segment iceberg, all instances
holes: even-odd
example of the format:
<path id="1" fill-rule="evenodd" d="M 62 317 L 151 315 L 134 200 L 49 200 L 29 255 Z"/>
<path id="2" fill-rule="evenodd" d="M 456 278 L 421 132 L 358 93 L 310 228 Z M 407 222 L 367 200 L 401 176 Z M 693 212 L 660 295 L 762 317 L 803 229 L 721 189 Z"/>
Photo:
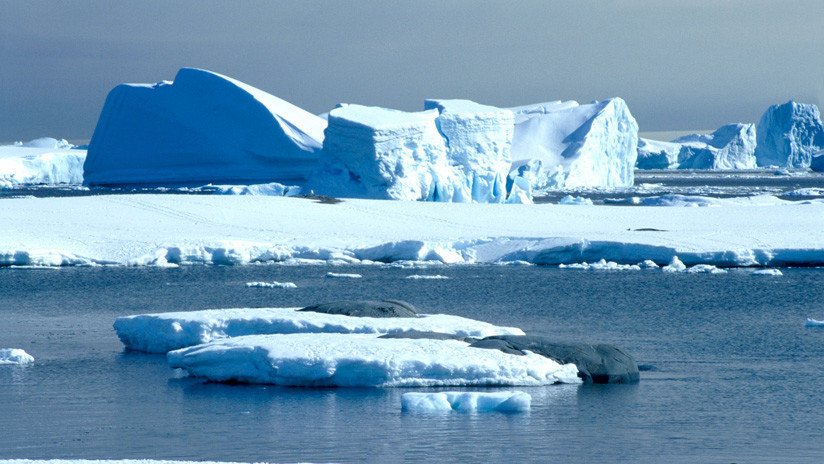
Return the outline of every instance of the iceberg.
<path id="1" fill-rule="evenodd" d="M 633 185 L 635 165 L 638 153 L 638 126 L 624 101 L 618 98 L 582 105 L 572 102 L 555 102 L 511 108 L 516 118 L 511 152 L 513 163 L 509 178 L 511 184 L 518 176 L 528 180 L 534 191 L 595 187 L 629 187 Z"/>
<path id="2" fill-rule="evenodd" d="M 755 151 L 756 147 L 756 130 L 754 124 L 743 124 L 739 123 L 724 125 L 711 134 L 692 134 L 677 138 L 673 142 L 681 145 L 677 160 L 679 169 L 752 169 L 756 167 Z"/>
<path id="3" fill-rule="evenodd" d="M 65 141 L 47 137 L 25 142 L 18 142 L 12 145 L 0 146 L 0 188 L 9 188 L 24 185 L 80 185 L 83 181 L 83 166 L 86 156 L 86 150 L 74 149 L 74 146 Z"/>
<path id="4" fill-rule="evenodd" d="M 561 364 L 538 354 L 530 353 L 520 356 L 504 353 L 500 351 L 471 348 L 467 342 L 459 340 L 411 339 L 382 339 L 373 334 L 326 334 L 256 335 L 230 338 L 169 352 L 166 357 L 171 367 L 184 369 L 191 375 L 214 381 L 233 381 L 290 386 L 337 387 L 422 387 L 445 386 L 536 386 L 560 383 L 581 383 L 575 364 Z"/>
<path id="5" fill-rule="evenodd" d="M 176 349 L 205 343 L 215 340 L 246 335 L 312 333 L 346 333 L 391 334 L 413 331 L 439 332 L 467 337 L 484 337 L 492 335 L 523 334 L 522 330 L 510 327 L 500 327 L 484 322 L 446 314 L 421 315 L 413 318 L 391 318 L 357 317 L 297 310 L 301 308 L 232 308 L 185 312 L 177 312 L 136 315 L 116 318 L 114 328 L 121 342 L 130 350 L 152 353 L 163 353 Z"/>
<path id="6" fill-rule="evenodd" d="M 638 145 L 638 155 L 636 165 L 637 169 L 672 169 L 678 167 L 678 156 L 683 144 L 659 141 L 643 138 L 639 138 Z"/>
<path id="7" fill-rule="evenodd" d="M 458 185 L 448 162 L 445 143 L 436 126 L 437 111 L 405 112 L 383 108 L 357 105 L 342 105 L 329 113 L 323 148 L 323 159 L 319 171 L 314 174 L 310 184 L 316 193 L 339 197 L 404 200 L 452 201 Z"/>
<path id="8" fill-rule="evenodd" d="M 792 168 L 806 168 L 810 167 L 813 155 L 824 149 L 824 131 L 818 107 L 813 104 L 796 103 L 792 100 L 784 104 L 770 106 L 762 116 L 757 126 L 757 145 L 755 153 L 758 166 L 776 166 Z"/>
<path id="9" fill-rule="evenodd" d="M 92 137 L 84 167 L 84 183 L 88 185 L 200 185 L 210 183 L 235 184 L 258 184 L 274 182 L 289 184 L 303 183 L 316 165 L 326 121 L 270 94 L 231 78 L 202 69 L 181 68 L 172 82 L 165 81 L 154 84 L 120 84 L 109 93 Z"/>
<path id="10" fill-rule="evenodd" d="M 401 397 L 402 411 L 413 413 L 434 413 L 455 411 L 466 412 L 522 412 L 530 410 L 532 396 L 524 392 L 515 391 L 513 392 L 442 392 L 430 393 L 416 392 L 404 393 Z"/>
<path id="11" fill-rule="evenodd" d="M 22 349 L 10 348 L 0 349 L 0 365 L 26 365 L 34 362 L 34 358 Z"/>
<path id="12" fill-rule="evenodd" d="M 431 99 L 425 101 L 425 110 L 438 110 L 439 114 L 436 120 L 436 125 L 445 142 L 449 164 L 455 168 L 455 175 L 458 179 L 452 200 L 458 202 L 500 203 L 506 199 L 506 180 L 511 162 L 511 148 L 514 126 L 514 117 L 512 111 L 479 104 L 468 100 L 453 100 Z"/>

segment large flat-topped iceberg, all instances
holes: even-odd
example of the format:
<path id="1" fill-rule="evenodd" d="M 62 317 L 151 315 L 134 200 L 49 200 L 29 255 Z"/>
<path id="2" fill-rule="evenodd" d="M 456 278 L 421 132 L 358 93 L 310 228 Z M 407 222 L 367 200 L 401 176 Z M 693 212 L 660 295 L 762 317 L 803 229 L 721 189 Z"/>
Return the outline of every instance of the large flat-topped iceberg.
<path id="1" fill-rule="evenodd" d="M 755 151 L 756 147 L 756 129 L 754 125 L 737 123 L 724 125 L 711 134 L 691 134 L 677 138 L 673 142 L 681 145 L 678 157 L 678 169 L 752 169 L 756 167 Z"/>
<path id="2" fill-rule="evenodd" d="M 471 348 L 467 342 L 457 340 L 409 339 L 380 339 L 376 335 L 354 334 L 293 334 L 289 335 L 258 335 L 230 338 L 169 352 L 167 356 L 171 367 L 185 369 L 189 374 L 215 381 L 235 381 L 292 386 L 381 387 L 476 386 L 535 386 L 559 383 L 580 383 L 576 364 L 560 364 L 548 358 L 532 353 L 520 356 L 487 349 Z"/>
<path id="3" fill-rule="evenodd" d="M 214 183 L 254 184 L 272 182 L 303 183 L 316 164 L 323 138 L 324 120 L 272 95 L 226 76 L 200 69 L 182 68 L 172 82 L 165 81 L 155 84 L 121 84 L 109 93 L 90 144 L 85 166 L 84 183 L 91 185 L 188 185 Z"/>
<path id="4" fill-rule="evenodd" d="M 117 318 L 114 327 L 120 339 L 128 349 L 153 353 L 164 353 L 171 350 L 229 337 L 258 334 L 332 333 L 394 334 L 412 331 L 435 332 L 453 334 L 463 337 L 484 337 L 494 335 L 523 334 L 522 330 L 510 327 L 500 327 L 484 322 L 451 315 L 440 314 L 424 315 L 413 318 L 391 318 L 353 317 L 343 315 L 296 311 L 300 308 L 233 308 L 186 312 L 178 312 L 137 315 Z"/>
<path id="5" fill-rule="evenodd" d="M 793 168 L 806 168 L 810 166 L 812 156 L 824 148 L 824 131 L 818 107 L 813 104 L 806 104 L 790 101 L 784 104 L 770 106 L 760 119 L 757 129 L 757 144 L 755 155 L 759 166 L 777 166 Z"/>
<path id="6" fill-rule="evenodd" d="M 4 187 L 8 188 L 23 185 L 55 185 L 59 184 L 78 185 L 83 182 L 83 164 L 86 157 L 86 150 L 75 149 L 68 142 L 46 137 L 27 142 L 19 142 L 12 145 L 0 146 L 0 188 Z"/>
<path id="7" fill-rule="evenodd" d="M 513 179 L 518 176 L 526 178 L 535 190 L 596 187 L 629 187 L 633 184 L 638 142 L 638 126 L 624 101 L 620 97 L 584 105 L 574 105 L 569 102 L 555 102 L 525 106 L 515 108 L 515 128 L 512 147 L 513 169 L 509 176 Z"/>
<path id="8" fill-rule="evenodd" d="M 456 188 L 452 170 L 448 162 L 445 144 L 436 126 L 437 111 L 405 112 L 382 108 L 357 105 L 342 105 L 329 113 L 323 148 L 322 169 L 313 176 L 311 186 L 317 193 L 343 197 L 408 200 L 451 201 Z"/>
<path id="9" fill-rule="evenodd" d="M 514 117 L 512 111 L 479 104 L 468 100 L 455 100 L 431 99 L 425 101 L 425 109 L 437 109 L 440 114 L 436 120 L 437 126 L 445 141 L 449 162 L 455 169 L 458 180 L 452 201 L 468 202 L 499 203 L 506 199 L 506 178 L 509 172 L 511 161 L 510 153 L 514 127 Z"/>

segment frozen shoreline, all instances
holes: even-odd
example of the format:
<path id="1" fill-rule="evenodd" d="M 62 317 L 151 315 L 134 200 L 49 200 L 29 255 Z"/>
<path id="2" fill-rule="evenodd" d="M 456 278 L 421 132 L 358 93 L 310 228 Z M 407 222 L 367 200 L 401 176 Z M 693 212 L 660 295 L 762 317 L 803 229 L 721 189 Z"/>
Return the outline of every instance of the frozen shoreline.
<path id="1" fill-rule="evenodd" d="M 712 208 L 534 205 L 446 204 L 348 199 L 336 204 L 324 204 L 305 198 L 154 195 L 118 195 L 63 198 L 16 198 L 3 200 L 0 210 L 0 266 L 139 265 L 221 264 L 238 265 L 263 262 L 354 264 L 406 261 L 434 261 L 449 264 L 528 262 L 538 264 L 565 264 L 603 260 L 633 265 L 648 259 L 665 266 L 676 255 L 687 265 L 758 266 L 824 265 L 824 241 L 818 232 L 824 228 L 824 204 L 726 205 Z"/>

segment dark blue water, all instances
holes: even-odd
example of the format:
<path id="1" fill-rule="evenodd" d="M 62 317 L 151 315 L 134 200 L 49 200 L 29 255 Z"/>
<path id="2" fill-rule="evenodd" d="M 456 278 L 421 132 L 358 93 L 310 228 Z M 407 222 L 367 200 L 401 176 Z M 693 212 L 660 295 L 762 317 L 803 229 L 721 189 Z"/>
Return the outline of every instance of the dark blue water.
<path id="1" fill-rule="evenodd" d="M 329 267 L 252 266 L 248 267 L 191 267 L 178 269 L 92 268 L 48 270 L 0 268 L 0 347 L 22 347 L 38 360 L 28 368 L 0 366 L 0 458 L 152 458 L 250 461 L 491 462 L 824 462 L 824 332 L 802 327 L 806 316 L 822 316 L 822 269 L 786 270 L 784 277 L 758 277 L 741 270 L 724 275 L 665 274 L 660 272 L 586 272 L 534 267 L 467 266 L 412 270 L 371 267 L 340 267 L 333 271 L 363 273 L 361 280 L 323 278 Z M 245 306 L 297 306 L 340 298 L 388 298 L 409 300 L 424 311 L 452 313 L 557 336 L 558 340 L 598 341 L 618 344 L 634 354 L 640 363 L 654 366 L 637 386 L 557 386 L 521 389 L 534 396 L 530 414 L 459 414 L 424 416 L 400 413 L 400 389 L 312 389 L 210 384 L 182 376 L 167 367 L 163 356 L 124 353 L 110 325 L 117 316 L 142 312 Z M 244 282 L 261 280 L 294 281 L 298 289 L 246 289 Z M 449 275 L 451 280 L 410 280 L 402 278 L 416 272 Z"/>

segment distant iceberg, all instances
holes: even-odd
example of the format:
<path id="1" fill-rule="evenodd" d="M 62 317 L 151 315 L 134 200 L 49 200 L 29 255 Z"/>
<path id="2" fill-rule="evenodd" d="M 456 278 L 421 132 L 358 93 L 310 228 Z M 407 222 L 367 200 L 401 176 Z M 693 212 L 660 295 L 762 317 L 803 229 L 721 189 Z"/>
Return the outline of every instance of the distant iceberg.
<path id="1" fill-rule="evenodd" d="M 624 101 L 620 97 L 590 104 L 580 105 L 574 102 L 554 102 L 511 108 L 515 115 L 515 128 L 512 147 L 513 166 L 509 176 L 512 184 L 517 176 L 527 179 L 535 191 L 569 188 L 596 187 L 629 187 L 633 185 L 638 143 L 638 126 Z"/>
<path id="2" fill-rule="evenodd" d="M 756 130 L 754 125 L 737 123 L 722 126 L 711 134 L 690 134 L 677 138 L 671 142 L 664 142 L 647 139 L 639 139 L 638 150 L 637 169 L 713 169 L 717 170 L 736 169 L 752 169 L 756 167 L 755 151 L 756 147 Z"/>
<path id="3" fill-rule="evenodd" d="M 80 185 L 83 180 L 83 166 L 86 156 L 86 150 L 77 149 L 64 139 L 57 139 L 45 137 L 26 142 L 17 142 L 12 145 L 0 146 L 0 188 L 9 188 L 24 185 Z"/>
<path id="4" fill-rule="evenodd" d="M 784 104 L 770 106 L 762 116 L 758 124 L 757 133 L 757 146 L 755 154 L 759 166 L 776 166 L 792 168 L 806 168 L 810 167 L 813 155 L 824 150 L 824 127 L 822 123 L 818 107 L 813 104 L 806 104 L 790 101 Z"/>
<path id="5" fill-rule="evenodd" d="M 637 169 L 674 169 L 678 167 L 678 158 L 682 145 L 680 143 L 666 142 L 643 138 L 639 138 L 638 145 L 638 153 L 636 165 Z"/>
<path id="6" fill-rule="evenodd" d="M 90 144 L 84 167 L 84 183 L 88 185 L 197 185 L 211 183 L 236 184 L 255 184 L 277 182 L 290 184 L 303 183 L 316 164 L 326 124 L 324 120 L 272 95 L 226 76 L 200 69 L 181 68 L 173 82 L 165 81 L 154 84 L 121 84 L 109 93 Z"/>

